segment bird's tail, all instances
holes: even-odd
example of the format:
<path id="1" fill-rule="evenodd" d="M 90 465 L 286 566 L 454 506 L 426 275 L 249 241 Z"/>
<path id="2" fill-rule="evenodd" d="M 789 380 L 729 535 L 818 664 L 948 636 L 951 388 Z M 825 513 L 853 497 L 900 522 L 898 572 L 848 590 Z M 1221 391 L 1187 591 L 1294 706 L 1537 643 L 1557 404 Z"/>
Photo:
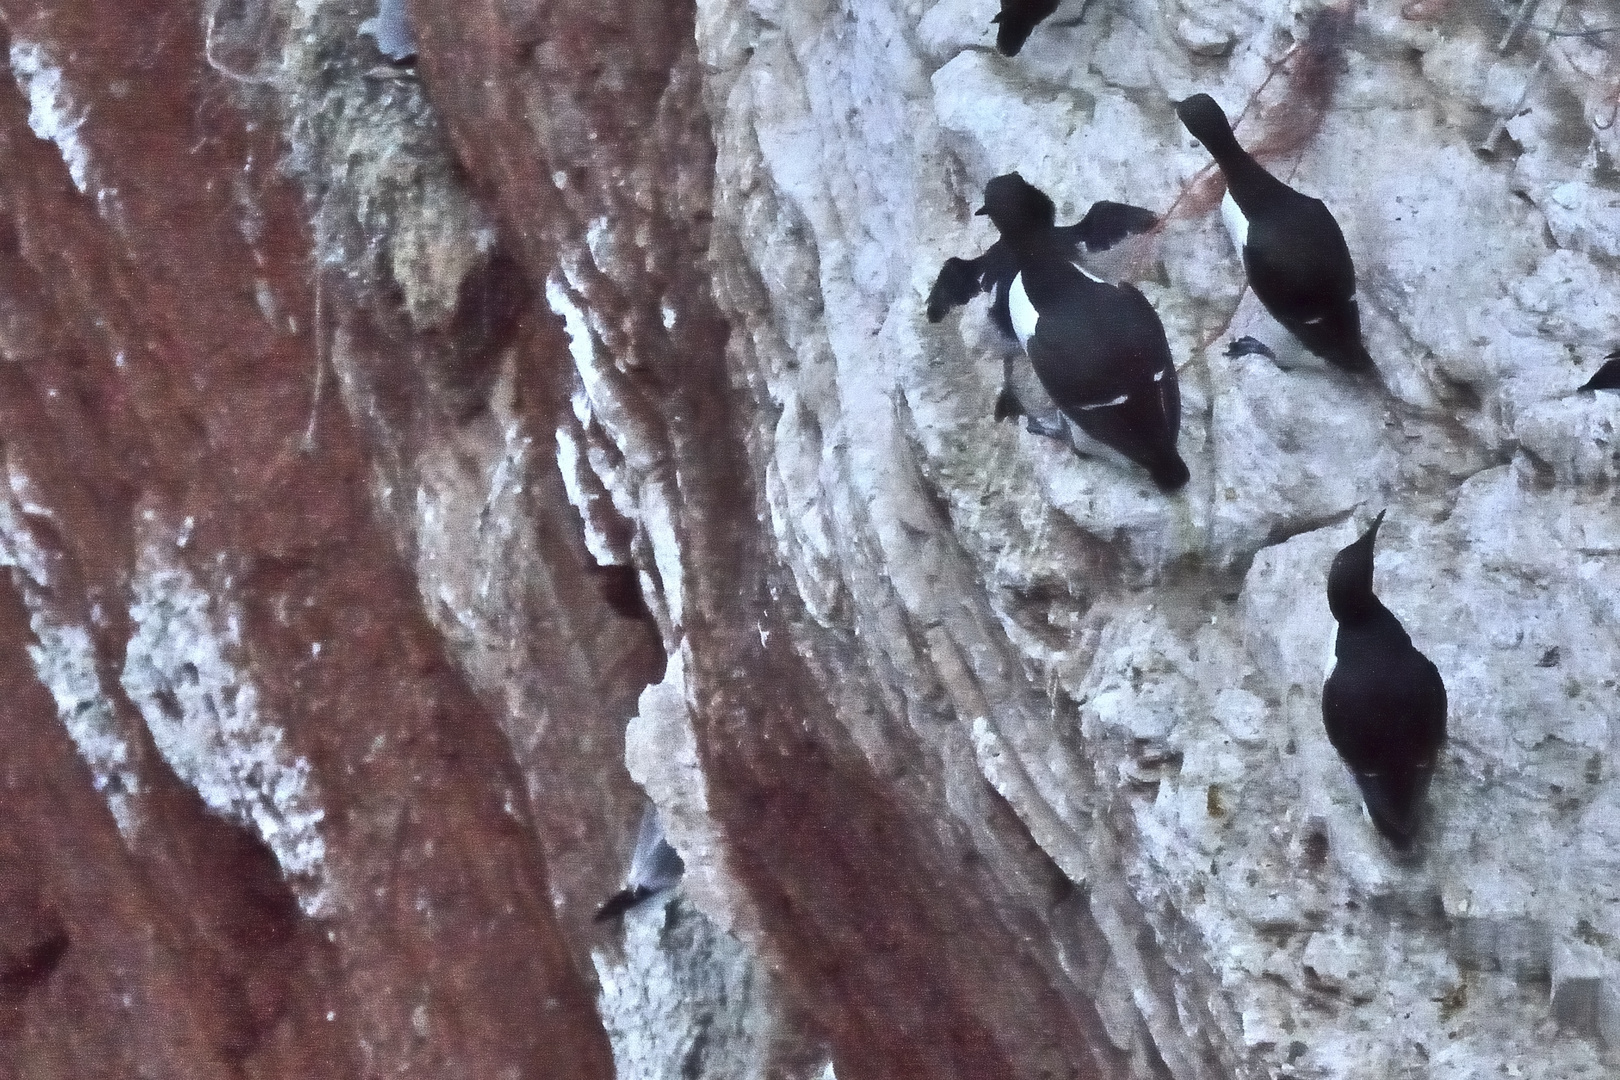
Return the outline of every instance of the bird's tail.
<path id="1" fill-rule="evenodd" d="M 1312 323 L 1291 323 L 1287 327 L 1310 351 L 1341 370 L 1357 373 L 1376 372 L 1376 366 L 1363 340 L 1358 306 L 1352 298 Z"/>
<path id="2" fill-rule="evenodd" d="M 1338 349 L 1323 357 L 1343 370 L 1358 373 L 1371 373 L 1377 370 L 1374 361 L 1364 343 L 1358 338 L 1352 345 Z"/>
<path id="3" fill-rule="evenodd" d="M 1606 356 L 1606 361 L 1590 379 L 1578 389 L 1582 391 L 1611 390 L 1620 389 L 1620 350 Z"/>
<path id="4" fill-rule="evenodd" d="M 1058 0 L 1033 0 L 1021 4 L 1015 0 L 1003 0 L 1001 11 L 990 21 L 998 25 L 997 48 L 1005 56 L 1016 56 L 1030 36 L 1036 25 L 1053 13 L 1058 8 Z"/>
<path id="5" fill-rule="evenodd" d="M 1356 773 L 1355 778 L 1363 797 L 1364 804 L 1375 827 L 1396 848 L 1404 850 L 1410 846 L 1417 833 L 1423 806 L 1433 775 L 1433 768 L 1412 768 L 1371 773 Z"/>
<path id="6" fill-rule="evenodd" d="M 1178 451 L 1172 448 L 1167 454 L 1148 464 L 1148 469 L 1157 486 L 1165 492 L 1174 492 L 1183 487 L 1190 480 L 1190 471 Z"/>

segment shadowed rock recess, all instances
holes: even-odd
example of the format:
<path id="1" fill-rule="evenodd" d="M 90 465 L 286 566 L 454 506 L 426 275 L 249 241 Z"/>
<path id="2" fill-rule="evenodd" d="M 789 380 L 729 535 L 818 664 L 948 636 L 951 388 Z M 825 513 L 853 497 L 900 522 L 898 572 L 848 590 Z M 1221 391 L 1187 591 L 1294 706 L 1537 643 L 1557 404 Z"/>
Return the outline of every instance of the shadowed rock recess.
<path id="1" fill-rule="evenodd" d="M 1620 609 L 1620 394 L 1574 392 L 1620 341 L 1620 34 L 1600 0 L 1373 3 L 1105 0 L 1062 6 L 1011 59 L 993 49 L 998 0 L 390 0 L 0 1 L 0 465 L 0 1078 L 785 1078 L 1601 1078 L 1620 1068 L 1620 778 L 1615 767 Z M 1008 348 L 979 300 L 934 326 L 922 310 L 942 261 L 986 249 L 994 230 L 972 214 L 988 178 L 1017 169 L 1074 221 L 1096 199 L 1128 200 L 1166 216 L 1127 267 L 1162 317 L 1180 372 L 1188 487 L 1167 498 L 1146 479 L 991 418 Z M 1376 589 L 1447 680 L 1450 729 L 1416 855 L 1398 858 L 1375 834 L 1320 724 L 1328 562 L 1382 508 Z M 1334 210 L 1357 261 L 1363 324 L 1383 385 L 1225 351 L 1241 335 L 1298 351 L 1248 291 L 1218 218 L 1219 178 L 1171 106 L 1196 91 L 1214 95 L 1263 164 Z M 619 888 L 649 799 L 687 869 L 674 894 L 597 925 L 596 907 Z"/>

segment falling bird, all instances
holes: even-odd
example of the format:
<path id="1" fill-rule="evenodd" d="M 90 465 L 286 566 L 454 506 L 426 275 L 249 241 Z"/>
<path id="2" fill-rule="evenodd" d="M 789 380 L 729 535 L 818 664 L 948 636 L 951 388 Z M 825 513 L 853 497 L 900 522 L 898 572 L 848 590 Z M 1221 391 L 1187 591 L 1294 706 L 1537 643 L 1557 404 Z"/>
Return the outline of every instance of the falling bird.
<path id="1" fill-rule="evenodd" d="M 1408 849 L 1416 833 L 1423 804 L 1446 736 L 1447 693 L 1437 668 L 1414 646 L 1398 619 L 1373 594 L 1374 540 L 1385 515 L 1381 511 L 1363 535 L 1336 555 L 1327 578 L 1328 603 L 1336 624 L 1332 658 L 1322 694 L 1323 721 L 1329 740 L 1354 775 L 1373 825 L 1398 849 Z"/>
<path id="2" fill-rule="evenodd" d="M 684 861 L 666 839 L 655 808 L 650 804 L 644 812 L 639 828 L 625 887 L 602 904 L 594 918 L 599 923 L 619 918 L 628 910 L 673 888 L 684 874 Z"/>
<path id="3" fill-rule="evenodd" d="M 1222 218 L 1244 265 L 1249 285 L 1268 312 L 1316 356 L 1348 372 L 1369 372 L 1375 369 L 1362 337 L 1353 261 L 1338 223 L 1322 201 L 1301 194 L 1271 175 L 1239 145 L 1224 111 L 1209 95 L 1199 93 L 1175 104 L 1177 114 L 1188 131 L 1212 153 L 1228 187 L 1222 201 Z"/>
<path id="4" fill-rule="evenodd" d="M 416 40 L 409 21 L 405 0 L 378 0 L 376 15 L 361 22 L 358 28 L 359 33 L 372 36 L 379 51 L 396 64 L 404 64 L 414 60 L 417 50 Z"/>
<path id="5" fill-rule="evenodd" d="M 978 213 L 990 216 L 1002 238 L 978 260 L 951 259 L 945 264 L 930 296 L 928 314 L 932 322 L 980 289 L 996 289 L 992 318 L 1016 336 L 1030 360 L 1040 383 L 1064 416 L 1055 428 L 1029 418 L 1030 431 L 1064 440 L 1079 453 L 1121 457 L 1147 470 L 1162 490 L 1173 491 L 1186 484 L 1190 474 L 1176 447 L 1180 418 L 1179 384 L 1163 327 L 1151 304 L 1132 284 L 1108 284 L 1085 271 L 1074 261 L 1078 246 L 1091 238 L 1103 246 L 1136 229 L 1148 212 L 1121 204 L 1098 204 L 1077 227 L 1056 228 L 1054 203 L 1043 193 L 1014 173 L 993 178 L 986 187 L 984 207 Z M 998 417 L 1019 412 L 1005 389 L 996 409 Z"/>

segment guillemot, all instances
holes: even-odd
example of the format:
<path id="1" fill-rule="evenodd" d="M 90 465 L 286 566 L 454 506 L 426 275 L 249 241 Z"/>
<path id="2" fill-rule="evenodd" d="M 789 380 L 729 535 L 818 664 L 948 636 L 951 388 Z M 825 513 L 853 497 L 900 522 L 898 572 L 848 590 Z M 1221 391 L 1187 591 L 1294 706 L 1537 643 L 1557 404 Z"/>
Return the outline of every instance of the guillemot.
<path id="1" fill-rule="evenodd" d="M 1413 644 L 1398 619 L 1378 599 L 1372 589 L 1375 538 L 1385 515 L 1381 511 L 1363 535 L 1336 555 L 1327 577 L 1328 604 L 1336 623 L 1332 657 L 1322 693 L 1323 720 L 1329 740 L 1354 775 L 1372 824 L 1398 849 L 1409 847 L 1416 833 L 1421 810 L 1446 736 L 1447 693 L 1437 668 Z"/>
<path id="2" fill-rule="evenodd" d="M 1179 384 L 1162 323 L 1146 298 L 1132 284 L 1107 284 L 1075 263 L 1078 244 L 1106 246 L 1155 219 L 1147 210 L 1114 203 L 1097 203 L 1081 222 L 1066 229 L 1056 227 L 1053 201 L 1014 172 L 989 181 L 981 214 L 990 216 L 1002 238 L 978 260 L 949 259 L 930 294 L 928 313 L 931 322 L 981 289 L 996 289 L 992 318 L 1019 339 L 1041 384 L 1068 422 L 1052 428 L 1030 417 L 1030 430 L 1063 439 L 1081 453 L 1112 452 L 1146 469 L 1161 488 L 1172 492 L 1188 482 L 1189 473 L 1175 446 L 1180 422 Z M 998 417 L 1019 411 L 1006 405 L 1006 391 L 996 407 Z"/>
<path id="3" fill-rule="evenodd" d="M 1000 238 L 982 255 L 973 259 L 947 258 L 928 297 L 927 316 L 930 322 L 939 322 L 951 308 L 967 303 L 981 292 L 993 292 L 990 319 L 1010 339 L 1016 339 L 1009 310 L 1010 290 L 1020 266 L 1011 244 Z M 1093 256 L 1107 251 L 1125 239 L 1148 232 L 1158 224 L 1159 216 L 1144 208 L 1108 200 L 1098 200 L 1073 226 L 1052 226 L 1050 234 L 1072 263 L 1080 260 L 1082 249 Z"/>
<path id="4" fill-rule="evenodd" d="M 1362 339 L 1354 265 L 1338 222 L 1320 200 L 1301 194 L 1271 175 L 1239 144 L 1221 107 L 1207 94 L 1197 94 L 1175 104 L 1177 114 L 1188 131 L 1211 152 L 1228 184 L 1222 203 L 1222 218 L 1242 261 L 1249 284 L 1265 309 L 1312 353 L 1331 364 L 1350 372 L 1370 372 L 1375 367 Z"/>

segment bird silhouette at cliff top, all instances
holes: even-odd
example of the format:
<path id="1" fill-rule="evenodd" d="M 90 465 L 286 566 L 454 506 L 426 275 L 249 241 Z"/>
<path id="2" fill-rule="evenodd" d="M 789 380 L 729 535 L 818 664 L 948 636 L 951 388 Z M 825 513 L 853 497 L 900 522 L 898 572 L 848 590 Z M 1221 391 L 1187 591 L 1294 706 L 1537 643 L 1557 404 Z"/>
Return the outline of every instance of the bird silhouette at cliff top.
<path id="1" fill-rule="evenodd" d="M 1148 211 L 1115 203 L 1097 203 L 1077 226 L 1057 228 L 1053 202 L 1015 172 L 990 180 L 980 214 L 989 216 L 1002 236 L 988 252 L 974 260 L 951 259 L 944 265 L 929 298 L 928 317 L 932 322 L 982 288 L 997 291 L 991 318 L 1019 339 L 1040 382 L 1062 415 L 1056 426 L 1029 417 L 1030 431 L 1062 439 L 1083 455 L 1118 456 L 1145 468 L 1161 488 L 1170 492 L 1186 484 L 1190 473 L 1176 448 L 1180 417 L 1179 384 L 1162 324 L 1148 300 L 1132 284 L 1108 284 L 1084 270 L 1075 262 L 1079 245 L 1106 247 L 1132 232 L 1148 228 L 1155 219 Z M 996 409 L 997 419 L 1023 411 L 1005 387 Z"/>
<path id="2" fill-rule="evenodd" d="M 1373 591 L 1374 543 L 1384 516 L 1382 511 L 1362 536 L 1337 554 L 1327 576 L 1328 603 L 1336 624 L 1330 663 L 1322 694 L 1323 721 L 1329 740 L 1353 774 L 1368 814 L 1377 830 L 1399 849 L 1408 849 L 1417 833 L 1421 812 L 1446 736 L 1447 697 L 1443 681 L 1435 665 L 1414 646 L 1398 619 L 1381 603 Z"/>
<path id="3" fill-rule="evenodd" d="M 1372 372 L 1375 366 L 1362 338 L 1354 265 L 1340 226 L 1322 201 L 1302 194 L 1275 178 L 1239 145 L 1224 111 L 1208 94 L 1196 94 L 1174 105 L 1185 128 L 1211 152 L 1228 185 L 1222 201 L 1222 218 L 1243 263 L 1249 284 L 1265 309 L 1314 355 L 1346 372 Z"/>
<path id="4" fill-rule="evenodd" d="M 1605 361 L 1589 380 L 1578 389 L 1579 391 L 1620 390 L 1620 349 L 1605 356 Z"/>
<path id="5" fill-rule="evenodd" d="M 997 50 L 1010 57 L 1018 54 L 1037 25 L 1046 20 L 1059 10 L 1063 0 L 1002 0 L 1000 11 L 991 21 L 997 28 Z M 1073 16 L 1054 21 L 1053 25 L 1074 26 L 1082 21 L 1091 0 L 1080 0 L 1070 7 L 1079 7 Z"/>
<path id="6" fill-rule="evenodd" d="M 601 905 L 595 916 L 595 922 L 604 922 L 622 917 L 627 911 L 671 889 L 678 883 L 684 872 L 684 861 L 666 839 L 655 808 L 649 804 L 641 819 L 625 887 Z"/>
<path id="7" fill-rule="evenodd" d="M 1036 26 L 1055 12 L 1059 5 L 1059 0 L 1002 0 L 1000 12 L 992 19 L 992 23 L 997 25 L 997 49 L 1006 56 L 1016 56 L 1019 52 Z"/>

